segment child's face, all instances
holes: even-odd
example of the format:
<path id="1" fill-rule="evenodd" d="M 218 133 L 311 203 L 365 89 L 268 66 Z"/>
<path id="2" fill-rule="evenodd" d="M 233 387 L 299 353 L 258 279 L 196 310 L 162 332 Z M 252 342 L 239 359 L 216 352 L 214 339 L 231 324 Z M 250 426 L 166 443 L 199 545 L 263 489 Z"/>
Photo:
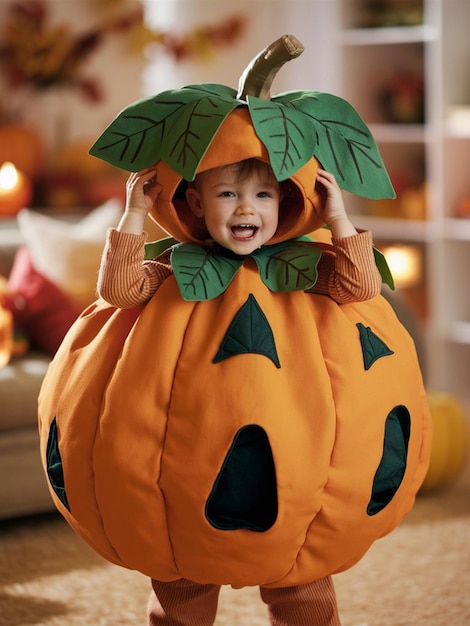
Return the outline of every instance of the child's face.
<path id="1" fill-rule="evenodd" d="M 274 176 L 270 176 L 267 166 L 253 169 L 247 175 L 240 175 L 237 166 L 226 166 L 204 172 L 198 176 L 197 186 L 187 189 L 187 199 L 193 212 L 199 217 L 203 217 L 208 231 L 213 239 L 222 246 L 239 255 L 248 255 L 271 239 L 275 234 L 278 224 L 280 196 L 280 187 Z"/>

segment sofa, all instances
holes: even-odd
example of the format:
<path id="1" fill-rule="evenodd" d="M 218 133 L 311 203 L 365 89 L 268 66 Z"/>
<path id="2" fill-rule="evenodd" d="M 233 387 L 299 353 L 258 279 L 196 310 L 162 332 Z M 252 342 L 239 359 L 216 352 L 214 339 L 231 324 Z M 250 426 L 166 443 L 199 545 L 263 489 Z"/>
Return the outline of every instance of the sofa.
<path id="1" fill-rule="evenodd" d="M 65 333 L 84 307 L 95 298 L 96 275 L 107 229 L 117 223 L 122 212 L 122 203 L 112 200 L 84 215 L 69 214 L 54 217 L 24 208 L 15 219 L 0 219 L 0 275 L 2 287 L 0 302 L 3 324 L 0 328 L 0 519 L 43 513 L 54 509 L 40 458 L 37 419 L 37 400 L 41 385 L 49 364 Z M 10 327 L 4 320 L 11 320 Z"/>
<path id="2" fill-rule="evenodd" d="M 11 358 L 7 364 L 0 368 L 0 474 L 3 478 L 0 482 L 0 519 L 35 513 L 45 512 L 54 508 L 46 482 L 40 459 L 37 420 L 37 398 L 41 384 L 51 358 L 49 354 L 33 348 L 20 356 Z M 15 232 L 13 228 L 6 229 L 0 227 L 0 274 L 8 277 L 12 268 L 16 253 L 21 242 L 19 232 Z"/>

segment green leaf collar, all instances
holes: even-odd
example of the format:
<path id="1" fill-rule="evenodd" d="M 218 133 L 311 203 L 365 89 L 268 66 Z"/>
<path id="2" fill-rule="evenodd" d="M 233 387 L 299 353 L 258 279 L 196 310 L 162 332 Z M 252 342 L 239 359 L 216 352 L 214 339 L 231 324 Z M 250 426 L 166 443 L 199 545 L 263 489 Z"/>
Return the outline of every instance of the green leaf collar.
<path id="1" fill-rule="evenodd" d="M 224 251 L 219 247 L 206 247 L 191 243 L 177 243 L 170 237 L 155 242 L 151 242 L 145 245 L 145 259 L 152 259 L 171 247 L 171 263 L 182 298 L 187 301 L 204 301 L 213 299 L 225 292 L 246 258 Z M 317 266 L 322 253 L 320 248 L 313 245 L 309 236 L 262 247 L 248 256 L 256 262 L 262 282 L 273 292 L 305 291 L 315 285 L 318 277 Z M 374 256 L 383 282 L 393 289 L 393 278 L 383 254 L 374 248 Z"/>
<path id="2" fill-rule="evenodd" d="M 175 276 L 183 299 L 191 301 L 209 300 L 220 295 L 226 290 L 246 258 L 242 256 L 221 254 L 217 248 L 205 248 L 196 244 L 179 244 L 172 249 L 171 261 Z M 263 246 L 250 256 L 257 264 L 261 279 L 270 290 L 275 292 L 305 290 L 314 285 L 317 279 L 317 266 L 321 253 L 320 249 L 295 241 L 291 241 L 268 246 Z"/>
<path id="3" fill-rule="evenodd" d="M 196 244 L 179 244 L 173 248 L 171 258 L 173 270 L 183 299 L 191 301 L 209 300 L 220 295 L 226 290 L 243 263 L 245 257 L 222 254 L 215 248 L 205 248 Z M 257 264 L 261 280 L 273 292 L 304 290 L 314 285 L 317 279 L 317 266 L 321 253 L 320 249 L 293 241 L 262 247 L 250 256 Z"/>

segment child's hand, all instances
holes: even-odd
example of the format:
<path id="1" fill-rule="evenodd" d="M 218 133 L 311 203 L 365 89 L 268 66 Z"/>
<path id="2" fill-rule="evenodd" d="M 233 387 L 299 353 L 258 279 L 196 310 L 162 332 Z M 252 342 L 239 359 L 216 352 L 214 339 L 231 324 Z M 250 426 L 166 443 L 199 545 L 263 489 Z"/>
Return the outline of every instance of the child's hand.
<path id="1" fill-rule="evenodd" d="M 126 189 L 126 211 L 140 214 L 146 216 L 153 206 L 156 199 L 162 188 L 156 181 L 156 173 L 155 168 L 151 167 L 131 174 L 127 180 Z"/>
<path id="2" fill-rule="evenodd" d="M 153 206 L 162 188 L 162 186 L 156 182 L 156 172 L 155 168 L 147 168 L 139 172 L 132 173 L 129 177 L 126 186 L 126 205 L 125 210 L 117 227 L 118 231 L 139 235 L 143 232 L 145 220 L 147 215 Z"/>
<path id="3" fill-rule="evenodd" d="M 316 181 L 322 186 L 323 190 L 322 194 L 324 202 L 323 201 L 324 208 L 321 216 L 326 224 L 330 225 L 335 219 L 347 217 L 343 199 L 342 192 L 336 181 L 334 175 L 320 168 L 317 171 Z"/>
<path id="4" fill-rule="evenodd" d="M 356 230 L 350 221 L 345 208 L 342 192 L 336 181 L 334 175 L 324 170 L 319 168 L 317 172 L 316 180 L 320 187 L 319 191 L 323 201 L 323 210 L 320 215 L 324 222 L 330 229 L 334 237 L 341 237 L 350 236 L 356 234 Z"/>

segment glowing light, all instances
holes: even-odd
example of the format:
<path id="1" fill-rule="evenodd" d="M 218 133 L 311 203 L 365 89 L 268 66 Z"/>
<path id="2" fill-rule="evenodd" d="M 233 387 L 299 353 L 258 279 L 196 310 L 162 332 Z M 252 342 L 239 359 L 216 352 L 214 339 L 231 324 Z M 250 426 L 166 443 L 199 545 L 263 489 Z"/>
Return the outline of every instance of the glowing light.
<path id="1" fill-rule="evenodd" d="M 13 163 L 6 161 L 0 168 L 0 187 L 4 190 L 10 190 L 15 188 L 18 183 L 19 177 L 18 172 Z"/>
<path id="2" fill-rule="evenodd" d="M 422 262 L 420 250 L 417 246 L 400 244 L 396 244 L 385 248 L 383 251 L 391 272 L 394 278 L 395 284 L 397 288 L 406 288 L 414 286 L 420 282 L 422 274 Z"/>
<path id="3" fill-rule="evenodd" d="M 5 216 L 9 217 L 14 215 L 22 208 L 28 205 L 32 197 L 32 183 L 24 173 L 17 169 L 13 163 L 6 161 L 0 167 L 0 218 Z"/>

